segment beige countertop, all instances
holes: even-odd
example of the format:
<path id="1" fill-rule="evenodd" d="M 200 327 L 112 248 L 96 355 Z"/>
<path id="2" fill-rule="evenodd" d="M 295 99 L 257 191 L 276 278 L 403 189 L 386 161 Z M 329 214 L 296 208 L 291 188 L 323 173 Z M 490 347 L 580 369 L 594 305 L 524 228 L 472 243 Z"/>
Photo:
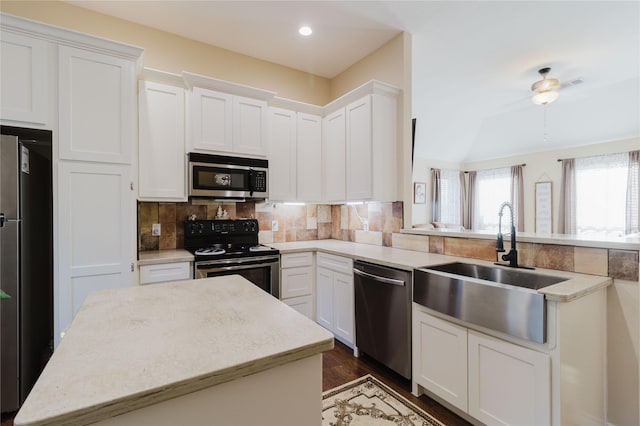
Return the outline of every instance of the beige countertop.
<path id="1" fill-rule="evenodd" d="M 219 384 L 323 352 L 334 347 L 332 334 L 239 276 L 227 276 L 94 292 L 88 296 L 15 419 L 15 425 L 86 424 Z"/>
<path id="2" fill-rule="evenodd" d="M 457 261 L 490 266 L 495 266 L 492 262 L 438 254 L 358 243 L 336 240 L 316 240 L 280 243 L 272 243 L 266 244 L 280 250 L 282 254 L 305 251 L 317 251 L 349 257 L 355 260 L 360 260 L 405 270 Z M 531 273 L 537 273 L 568 278 L 567 280 L 540 290 L 537 292 L 544 294 L 547 300 L 562 302 L 568 302 L 598 290 L 612 284 L 612 278 L 554 270 L 537 268 Z M 526 274 L 527 270 L 522 269 Z"/>
<path id="3" fill-rule="evenodd" d="M 171 249 L 167 250 L 162 250 L 142 251 L 138 253 L 139 260 L 138 261 L 138 266 L 167 263 L 194 261 L 194 256 L 189 251 L 182 249 Z"/>
<path id="4" fill-rule="evenodd" d="M 635 234 L 616 237 L 617 236 L 602 237 L 587 235 L 551 234 L 543 234 L 527 232 L 517 232 L 517 241 L 522 242 L 544 244 L 567 245 L 572 246 L 596 248 L 618 249 L 625 250 L 640 250 L 640 234 Z M 409 234 L 463 238 L 496 240 L 496 232 L 466 230 L 462 231 L 443 228 L 435 229 L 409 228 L 411 229 L 402 229 L 400 233 Z M 507 232 L 504 234 L 505 242 L 510 234 Z"/>

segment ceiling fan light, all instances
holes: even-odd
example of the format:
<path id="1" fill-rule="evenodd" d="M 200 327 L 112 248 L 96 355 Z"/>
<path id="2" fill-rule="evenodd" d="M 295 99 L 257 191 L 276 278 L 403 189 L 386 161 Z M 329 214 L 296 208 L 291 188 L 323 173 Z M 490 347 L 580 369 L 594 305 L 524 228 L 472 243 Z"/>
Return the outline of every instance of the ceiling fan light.
<path id="1" fill-rule="evenodd" d="M 539 105 L 545 105 L 550 103 L 554 101 L 559 97 L 559 93 L 553 90 L 546 91 L 542 91 L 534 94 L 531 99 L 534 104 Z"/>

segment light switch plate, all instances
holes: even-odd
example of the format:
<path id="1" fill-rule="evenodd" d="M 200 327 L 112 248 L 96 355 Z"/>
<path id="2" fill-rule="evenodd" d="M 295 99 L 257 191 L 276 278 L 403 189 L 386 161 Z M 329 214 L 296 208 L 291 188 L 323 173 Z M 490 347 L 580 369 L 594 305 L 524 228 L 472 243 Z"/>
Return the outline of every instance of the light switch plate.
<path id="1" fill-rule="evenodd" d="M 279 223 L 278 225 L 278 220 L 272 220 L 272 231 L 278 231 Z"/>
<path id="2" fill-rule="evenodd" d="M 152 236 L 160 236 L 161 234 L 161 224 L 152 224 Z"/>

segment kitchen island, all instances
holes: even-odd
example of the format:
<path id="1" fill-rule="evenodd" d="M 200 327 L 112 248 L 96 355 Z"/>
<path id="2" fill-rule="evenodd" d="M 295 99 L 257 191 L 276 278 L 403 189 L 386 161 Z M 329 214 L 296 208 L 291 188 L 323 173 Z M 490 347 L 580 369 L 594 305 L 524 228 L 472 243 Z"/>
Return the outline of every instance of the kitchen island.
<path id="1" fill-rule="evenodd" d="M 131 425 L 220 424 L 321 424 L 322 352 L 333 348 L 333 335 L 238 275 L 95 292 L 88 296 L 60 344 L 15 419 L 15 426 L 69 424 Z"/>

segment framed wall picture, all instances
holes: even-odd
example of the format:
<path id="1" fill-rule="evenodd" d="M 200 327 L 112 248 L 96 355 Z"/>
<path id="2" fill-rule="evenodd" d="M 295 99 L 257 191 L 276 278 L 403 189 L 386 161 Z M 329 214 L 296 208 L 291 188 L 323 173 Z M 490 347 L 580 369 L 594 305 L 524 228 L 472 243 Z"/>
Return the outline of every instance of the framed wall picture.
<path id="1" fill-rule="evenodd" d="M 425 204 L 426 202 L 426 183 L 419 182 L 415 182 L 414 185 L 414 204 Z"/>
<path id="2" fill-rule="evenodd" d="M 535 232 L 542 234 L 552 234 L 552 181 L 535 182 Z"/>

